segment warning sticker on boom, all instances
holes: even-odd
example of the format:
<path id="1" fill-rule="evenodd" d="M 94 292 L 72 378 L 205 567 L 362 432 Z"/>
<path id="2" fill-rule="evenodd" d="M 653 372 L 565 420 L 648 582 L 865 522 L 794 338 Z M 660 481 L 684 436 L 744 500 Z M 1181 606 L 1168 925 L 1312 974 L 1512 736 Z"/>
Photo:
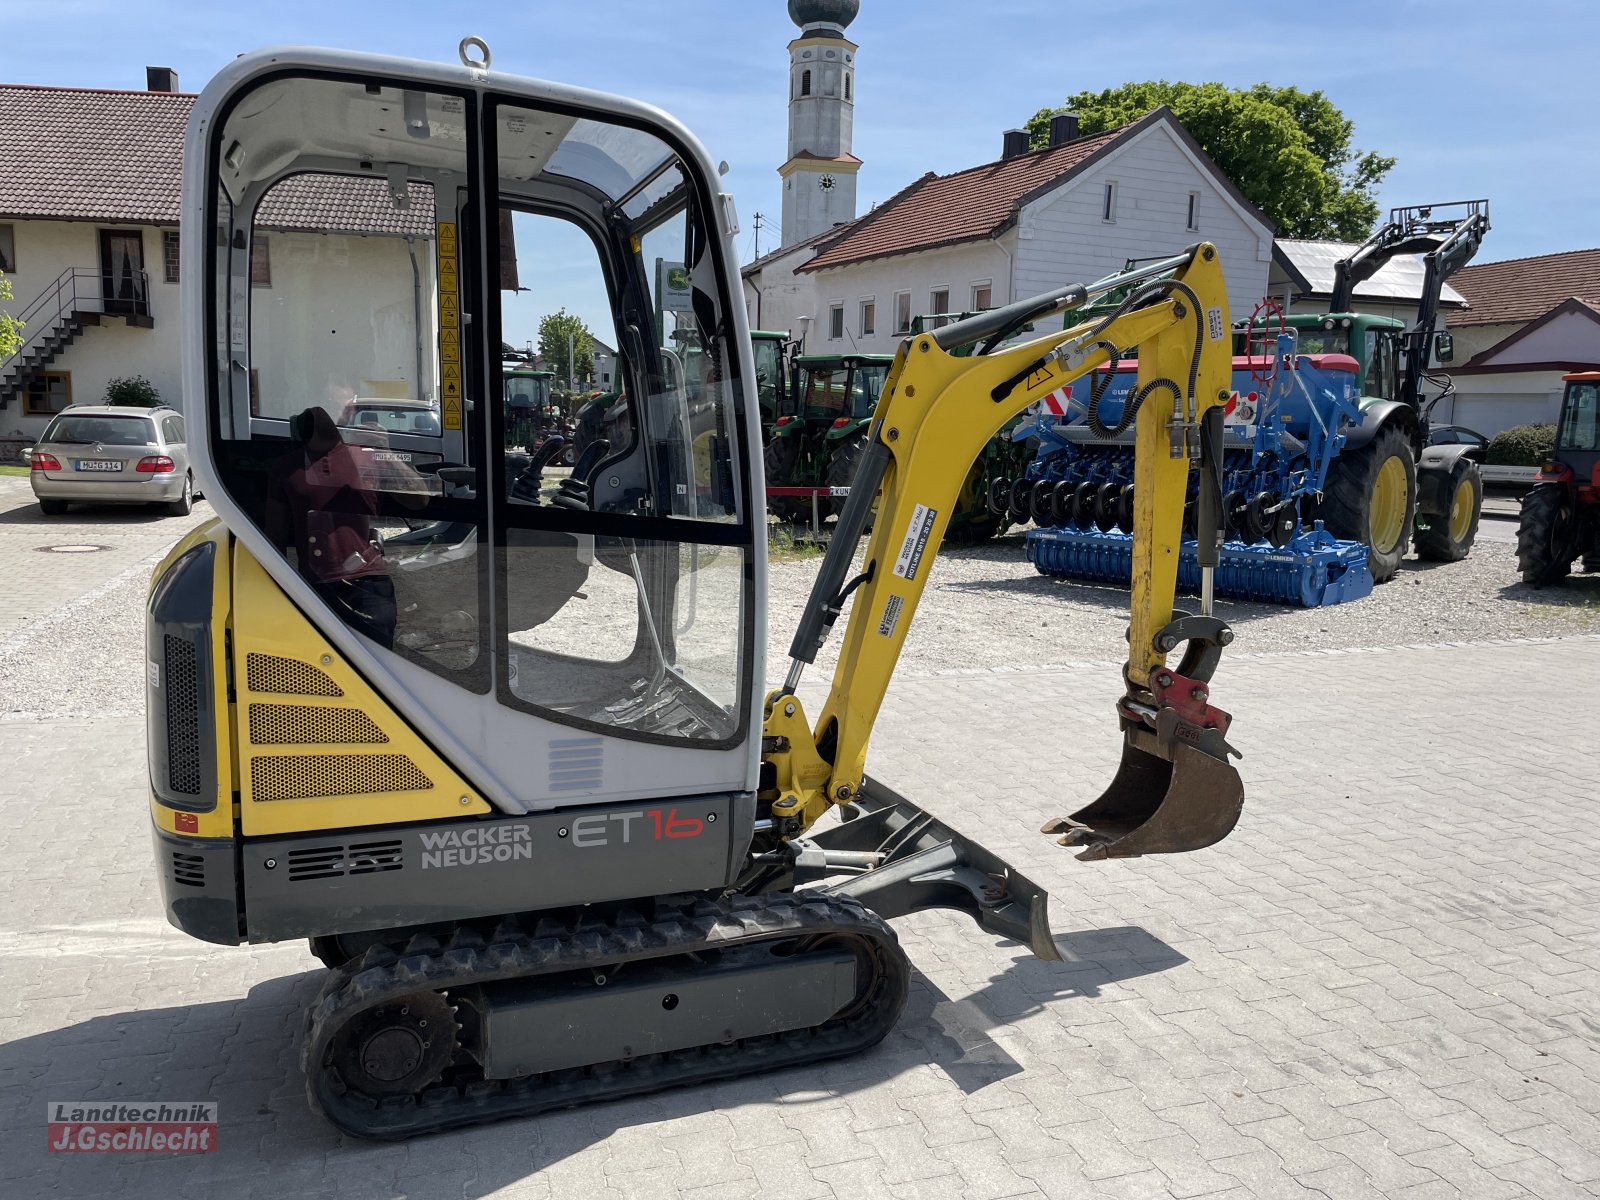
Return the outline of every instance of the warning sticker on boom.
<path id="1" fill-rule="evenodd" d="M 884 613 L 877 628 L 877 632 L 881 636 L 887 637 L 892 635 L 896 626 L 904 604 L 903 597 L 891 593 L 886 600 Z"/>
<path id="2" fill-rule="evenodd" d="M 1225 331 L 1222 310 L 1219 305 L 1207 308 L 1208 330 L 1210 341 L 1217 341 L 1223 338 Z"/>
<path id="3" fill-rule="evenodd" d="M 893 569 L 894 575 L 910 580 L 915 579 L 917 570 L 922 560 L 932 527 L 937 515 L 936 511 L 918 503 L 915 508 Z"/>

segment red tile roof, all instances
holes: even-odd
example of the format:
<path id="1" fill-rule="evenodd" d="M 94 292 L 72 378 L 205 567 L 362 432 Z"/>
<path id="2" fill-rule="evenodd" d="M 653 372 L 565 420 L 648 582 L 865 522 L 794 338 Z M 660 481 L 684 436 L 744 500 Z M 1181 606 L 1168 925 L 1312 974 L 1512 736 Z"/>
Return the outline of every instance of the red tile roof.
<path id="1" fill-rule="evenodd" d="M 1034 192 L 1059 184 L 1138 131 L 1169 113 L 1159 108 L 1134 123 L 1110 131 L 943 176 L 929 173 L 857 221 L 846 235 L 828 245 L 799 270 L 811 271 L 946 245 L 987 239 L 1006 227 Z"/>
<path id="2" fill-rule="evenodd" d="M 1447 323 L 1452 327 L 1528 321 L 1539 318 L 1574 297 L 1600 309 L 1600 247 L 1469 266 L 1452 276 L 1451 285 L 1466 297 L 1471 308 L 1451 314 Z"/>
<path id="3" fill-rule="evenodd" d="M 179 213 L 183 130 L 195 96 L 184 94 L 5 85 L 0 92 L 0 217 L 177 224 Z"/>
<path id="4" fill-rule="evenodd" d="M 0 218 L 176 225 L 179 221 L 183 133 L 195 95 L 0 84 Z M 432 229 L 431 194 L 427 185 L 411 184 L 412 206 L 405 211 L 393 208 L 383 179 L 337 179 L 327 176 L 305 176 L 286 181 L 272 192 L 259 215 L 261 225 L 277 229 L 427 235 Z"/>

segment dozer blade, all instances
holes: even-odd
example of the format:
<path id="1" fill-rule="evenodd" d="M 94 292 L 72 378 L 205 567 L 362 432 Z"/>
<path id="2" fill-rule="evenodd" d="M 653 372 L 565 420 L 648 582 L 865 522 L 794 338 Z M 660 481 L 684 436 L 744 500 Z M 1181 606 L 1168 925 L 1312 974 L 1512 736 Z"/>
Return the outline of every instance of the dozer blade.
<path id="1" fill-rule="evenodd" d="M 1041 959 L 1058 962 L 1062 957 L 1049 927 L 1047 892 L 989 850 L 943 824 L 898 793 L 867 777 L 856 799 L 841 809 L 839 824 L 814 831 L 805 839 L 821 856 L 818 863 L 856 861 L 871 867 L 856 877 L 824 889 L 828 894 L 851 897 L 886 919 L 937 907 L 966 913 L 987 932 L 1022 943 Z"/>
<path id="2" fill-rule="evenodd" d="M 1197 850 L 1215 844 L 1232 832 L 1242 812 L 1243 786 L 1237 770 L 1228 761 L 1179 740 L 1168 741 L 1170 760 L 1156 746 L 1157 739 L 1141 728 L 1126 729 L 1121 762 L 1113 782 L 1098 799 L 1068 818 L 1059 818 L 1044 825 L 1041 833 L 1061 834 L 1060 845 L 1084 847 L 1078 858 L 1085 861 Z M 1150 743 L 1151 749 L 1141 748 L 1138 742 Z"/>

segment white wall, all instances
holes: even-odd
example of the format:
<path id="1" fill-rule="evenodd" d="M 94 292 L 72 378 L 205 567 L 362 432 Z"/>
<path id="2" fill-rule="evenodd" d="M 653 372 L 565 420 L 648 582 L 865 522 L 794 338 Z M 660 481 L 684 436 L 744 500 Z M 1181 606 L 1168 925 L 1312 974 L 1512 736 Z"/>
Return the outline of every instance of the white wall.
<path id="1" fill-rule="evenodd" d="M 1489 360 L 1496 364 L 1564 362 L 1600 364 L 1600 323 L 1578 312 L 1569 312 L 1559 315 Z"/>
<path id="2" fill-rule="evenodd" d="M 816 281 L 813 275 L 794 272 L 798 266 L 816 255 L 814 246 L 801 246 L 774 258 L 758 272 L 742 279 L 749 326 L 774 331 L 786 331 L 797 338 L 802 334 L 801 316 L 813 316 L 812 329 L 826 316 L 818 310 Z"/>
<path id="3" fill-rule="evenodd" d="M 1122 269 L 1129 258 L 1145 258 L 1175 253 L 1199 239 L 1215 243 L 1221 256 L 1233 318 L 1246 319 L 1266 291 L 1272 241 L 1270 232 L 1242 209 L 1169 128 L 1157 122 L 1076 179 L 1023 208 L 1017 227 L 1017 295 L 1024 297 L 1077 281 L 1090 281 Z M 1109 181 L 1116 184 L 1115 222 L 1103 221 L 1104 187 Z M 1187 228 L 1189 192 L 1200 191 L 1197 230 Z"/>
<path id="4" fill-rule="evenodd" d="M 1011 264 L 1005 246 L 1015 243 L 1013 234 L 1003 234 L 999 244 L 991 241 L 946 247 L 823 270 L 800 278 L 814 280 L 815 317 L 806 346 L 807 353 L 852 352 L 893 353 L 903 335 L 895 331 L 895 292 L 910 291 L 912 317 L 931 313 L 930 292 L 941 287 L 949 290 L 948 312 L 961 312 L 969 308 L 973 284 L 985 281 L 991 285 L 991 308 L 1010 302 Z M 829 307 L 835 303 L 845 306 L 844 338 L 829 339 Z M 860 303 L 870 297 L 876 304 L 874 336 L 861 334 Z"/>
<path id="5" fill-rule="evenodd" d="M 405 238 L 268 231 L 272 286 L 251 288 L 252 364 L 259 372 L 260 413 L 264 416 L 289 416 L 325 399 L 330 381 L 343 381 L 358 392 L 368 391 L 367 382 L 392 381 L 392 392 L 418 400 L 436 397 L 434 251 L 432 239 L 416 239 L 415 251 L 422 282 L 423 356 L 419 387 L 412 269 Z"/>
<path id="6" fill-rule="evenodd" d="M 1442 404 L 1434 413 L 1433 421 L 1464 425 L 1489 437 L 1515 425 L 1530 423 L 1554 423 L 1558 420 L 1564 387 L 1561 371 L 1543 371 L 1453 376 L 1457 391 L 1449 403 L 1448 415 L 1441 415 Z"/>
<path id="7" fill-rule="evenodd" d="M 19 315 L 69 267 L 100 271 L 99 229 L 141 230 L 148 287 L 148 311 L 155 325 L 148 329 L 128 326 L 118 317 L 105 317 L 101 326 L 88 328 L 45 369 L 70 373 L 72 400 L 78 404 L 101 402 L 107 382 L 116 377 L 142 375 L 151 381 L 166 403 L 182 408 L 179 285 L 164 283 L 161 229 L 147 226 L 44 221 L 8 220 L 15 232 L 16 273 L 8 276 L 16 298 L 6 304 L 12 315 Z M 0 409 L 0 437 L 34 440 L 41 434 L 49 418 L 25 416 L 20 396 Z M 80 294 L 92 297 L 86 308 L 99 309 L 97 280 L 79 279 Z M 23 332 L 26 340 L 47 330 L 44 317 Z"/>

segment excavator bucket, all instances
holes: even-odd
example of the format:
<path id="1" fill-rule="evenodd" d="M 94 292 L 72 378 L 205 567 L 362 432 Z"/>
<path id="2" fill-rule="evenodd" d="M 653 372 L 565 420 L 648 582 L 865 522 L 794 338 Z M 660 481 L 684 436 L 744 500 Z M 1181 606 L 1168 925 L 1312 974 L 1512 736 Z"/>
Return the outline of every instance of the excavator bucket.
<path id="1" fill-rule="evenodd" d="M 1127 728 L 1119 770 L 1101 797 L 1068 818 L 1058 818 L 1042 826 L 1042 833 L 1061 834 L 1060 845 L 1083 847 L 1079 860 L 1137 857 L 1148 854 L 1188 852 L 1209 846 L 1229 835 L 1242 813 L 1243 781 L 1225 756 L 1219 757 L 1179 740 L 1170 741 L 1170 752 L 1141 748 L 1138 742 L 1155 740 L 1142 728 Z"/>

